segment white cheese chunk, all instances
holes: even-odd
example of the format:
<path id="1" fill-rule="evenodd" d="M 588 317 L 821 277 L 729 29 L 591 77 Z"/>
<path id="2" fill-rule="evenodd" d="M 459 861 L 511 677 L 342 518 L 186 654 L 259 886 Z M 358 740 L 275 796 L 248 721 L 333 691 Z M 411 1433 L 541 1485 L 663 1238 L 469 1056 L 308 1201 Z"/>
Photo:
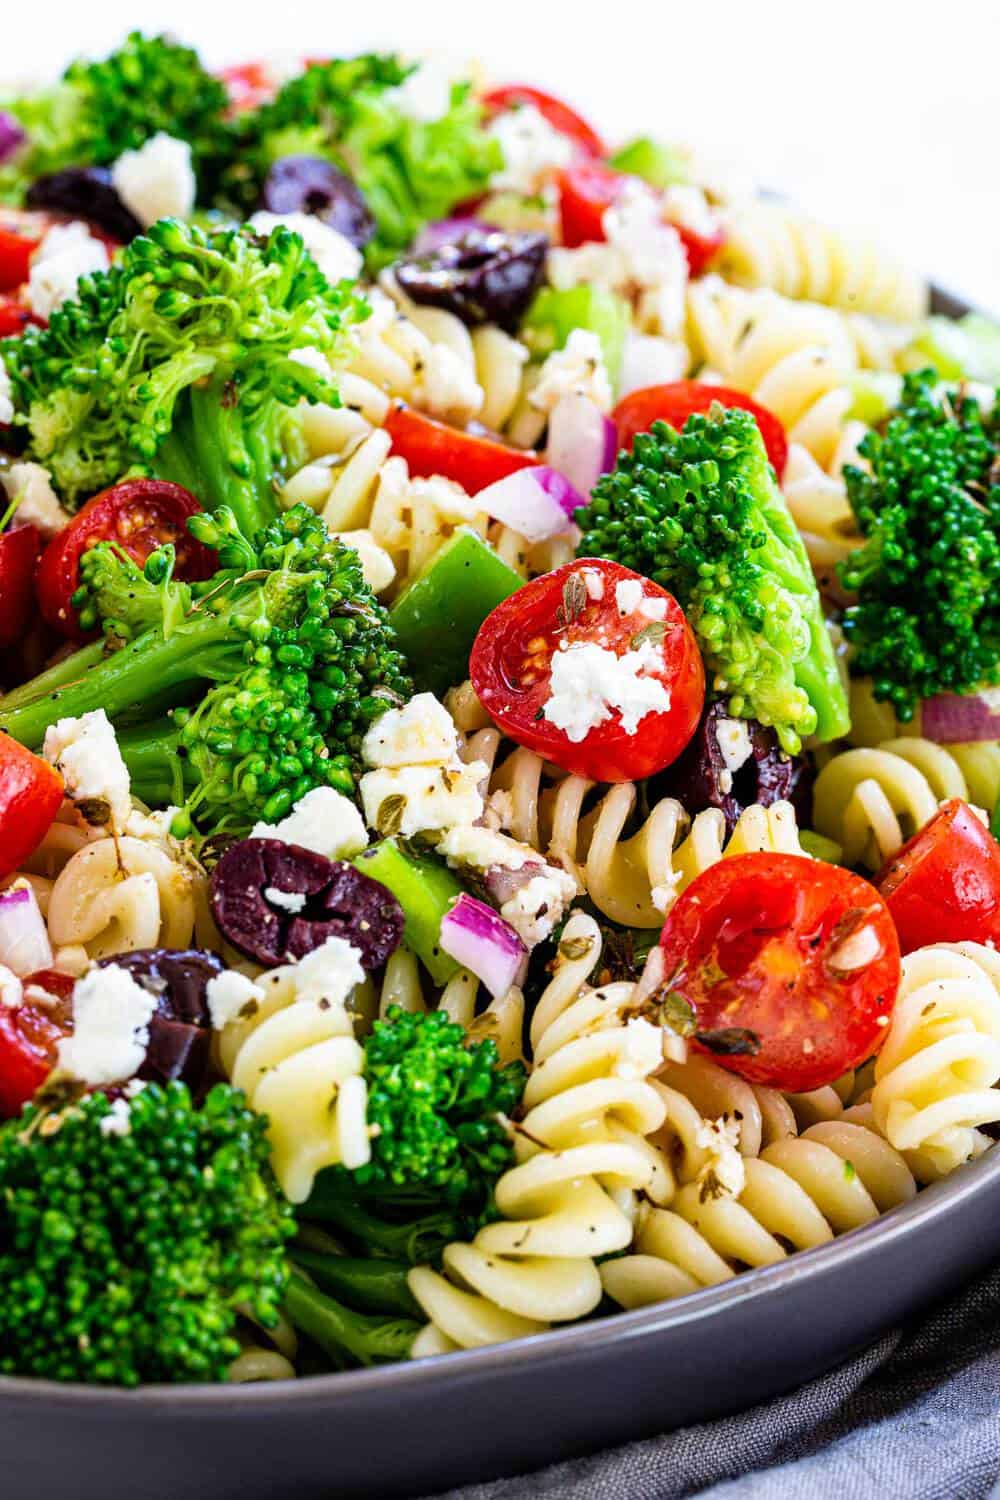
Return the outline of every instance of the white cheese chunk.
<path id="1" fill-rule="evenodd" d="M 643 595 L 643 585 L 641 579 L 624 579 L 617 584 L 615 590 L 615 600 L 618 611 L 623 616 L 627 616 L 635 612 L 639 608 Z"/>
<path id="2" fill-rule="evenodd" d="M 533 104 L 525 104 L 498 114 L 487 130 L 500 144 L 504 159 L 504 167 L 491 178 L 491 189 L 529 195 L 536 193 L 546 175 L 566 167 L 572 162 L 575 147 L 569 137 L 555 129 Z"/>
<path id="3" fill-rule="evenodd" d="M 111 1102 L 109 1113 L 103 1116 L 99 1123 L 99 1129 L 102 1136 L 124 1138 L 130 1134 L 130 1106 L 128 1100 L 118 1097 Z"/>
<path id="4" fill-rule="evenodd" d="M 576 895 L 576 882 L 565 872 L 546 865 L 545 873 L 535 876 L 510 897 L 500 908 L 500 914 L 515 930 L 529 949 L 544 941 L 551 933 Z"/>
<path id="5" fill-rule="evenodd" d="M 338 937 L 331 937 L 303 958 L 294 968 L 296 999 L 331 1006 L 344 1005 L 357 985 L 363 982 L 365 976 L 360 953 L 347 941 Z"/>
<path id="6" fill-rule="evenodd" d="M 387 711 L 374 722 L 365 735 L 362 745 L 362 756 L 366 765 L 373 767 L 397 767 L 411 765 L 438 765 L 456 760 L 458 753 L 457 730 L 446 708 L 429 691 L 416 695 L 400 708 Z"/>
<path id="7" fill-rule="evenodd" d="M 561 399 L 568 394 L 584 395 L 604 413 L 610 411 L 613 400 L 611 385 L 600 339 L 596 333 L 580 328 L 572 330 L 564 347 L 548 355 L 541 368 L 538 381 L 530 391 L 529 403 L 540 411 L 551 412 Z"/>
<path id="8" fill-rule="evenodd" d="M 309 849 L 331 859 L 347 859 L 367 848 L 368 836 L 360 813 L 351 799 L 330 787 L 315 787 L 294 804 L 293 811 L 276 825 L 259 822 L 252 828 L 250 837 L 277 839 Z"/>
<path id="9" fill-rule="evenodd" d="M 738 771 L 752 755 L 752 743 L 748 726 L 745 720 L 726 718 L 720 718 L 717 723 L 715 732 L 717 741 L 727 772 L 731 775 Z"/>
<path id="10" fill-rule="evenodd" d="M 213 1028 L 219 1031 L 238 1018 L 249 1007 L 255 1007 L 265 996 L 265 990 L 245 975 L 235 970 L 227 970 L 210 979 L 206 987 L 206 999 Z"/>
<path id="11" fill-rule="evenodd" d="M 45 538 L 50 538 L 65 529 L 71 518 L 62 505 L 53 488 L 49 471 L 40 464 L 30 461 L 17 461 L 0 474 L 0 480 L 10 501 L 18 500 L 17 517 L 19 522 L 34 524 Z"/>
<path id="12" fill-rule="evenodd" d="M 33 257 L 28 282 L 28 303 L 35 316 L 48 320 L 61 303 L 76 297 L 78 280 L 82 277 L 97 271 L 106 271 L 111 263 L 105 243 L 91 235 L 86 225 L 77 220 L 64 225 L 57 225 L 48 231 Z"/>
<path id="13" fill-rule="evenodd" d="M 74 1032 L 60 1041 L 58 1047 L 58 1065 L 83 1082 L 96 1087 L 130 1078 L 143 1063 L 149 1040 L 149 1023 L 157 1004 L 157 996 L 137 982 L 129 971 L 114 963 L 105 967 L 95 968 L 75 983 L 73 994 Z"/>
<path id="14" fill-rule="evenodd" d="M 671 705 L 670 691 L 660 680 L 645 674 L 650 667 L 662 666 L 662 653 L 645 640 L 642 645 L 619 656 L 613 651 L 590 642 L 574 644 L 553 654 L 551 666 L 551 696 L 543 706 L 543 716 L 566 734 L 571 743 L 580 743 L 595 728 L 610 719 L 614 710 L 618 711 L 622 728 L 626 734 L 634 734 L 639 724 L 649 713 L 665 711 Z"/>
<path id="15" fill-rule="evenodd" d="M 7 965 L 0 965 L 0 1004 L 16 1008 L 23 1004 L 24 994 L 21 979 Z M 35 987 L 29 985 L 29 989 Z"/>
<path id="16" fill-rule="evenodd" d="M 697 1175 L 697 1180 L 703 1198 L 738 1197 L 745 1187 L 746 1179 L 744 1160 L 739 1150 L 740 1121 L 726 1115 L 714 1121 L 704 1120 L 695 1134 L 695 1144 L 709 1154 Z"/>
<path id="17" fill-rule="evenodd" d="M 115 829 L 122 830 L 132 811 L 129 773 L 119 749 L 114 729 L 104 709 L 89 711 L 78 718 L 62 718 L 46 730 L 43 748 L 44 757 L 61 773 L 67 794 L 75 803 L 95 803 L 97 807 L 83 809 L 88 821 L 99 824 L 109 820 Z M 107 819 L 102 816 L 104 806 L 107 810 Z"/>
<path id="18" fill-rule="evenodd" d="M 137 149 L 124 152 L 112 166 L 112 183 L 120 199 L 145 229 L 161 218 L 189 219 L 194 209 L 197 189 L 190 143 L 159 131 Z"/>
<path id="19" fill-rule="evenodd" d="M 356 279 L 361 270 L 363 259 L 360 251 L 344 236 L 314 215 L 298 212 L 281 215 L 262 210 L 251 216 L 249 224 L 262 235 L 269 235 L 279 224 L 300 235 L 307 250 L 326 279 L 333 284 L 344 279 Z"/>
<path id="20" fill-rule="evenodd" d="M 14 408 L 12 396 L 12 386 L 10 376 L 5 363 L 0 360 L 0 424 L 8 424 L 12 422 L 14 417 Z"/>
<path id="21" fill-rule="evenodd" d="M 461 425 L 475 417 L 483 407 L 485 396 L 482 386 L 477 381 L 474 366 L 445 343 L 433 343 L 422 357 L 418 381 L 413 394 L 414 404 L 441 420 Z"/>
<path id="22" fill-rule="evenodd" d="M 264 888 L 263 894 L 268 903 L 275 907 L 293 914 L 297 914 L 303 910 L 306 904 L 306 897 L 303 892 L 285 891 L 272 885 Z"/>
<path id="23" fill-rule="evenodd" d="M 661 1028 L 640 1017 L 627 1020 L 625 1045 L 613 1070 L 619 1078 L 638 1080 L 646 1077 L 660 1067 L 664 1058 L 663 1038 Z"/>
<path id="24" fill-rule="evenodd" d="M 539 864 L 539 855 L 535 850 L 501 833 L 480 825 L 455 827 L 448 830 L 438 846 L 438 850 L 451 866 L 482 871 L 496 867 L 518 871 L 526 864 Z"/>
<path id="25" fill-rule="evenodd" d="M 362 776 L 359 788 L 368 825 L 380 832 L 412 837 L 418 834 L 448 829 L 457 825 L 476 823 L 483 814 L 484 802 L 480 787 L 488 777 L 488 768 L 484 762 L 473 762 L 467 766 L 457 761 L 454 765 L 409 765 L 371 770 Z"/>

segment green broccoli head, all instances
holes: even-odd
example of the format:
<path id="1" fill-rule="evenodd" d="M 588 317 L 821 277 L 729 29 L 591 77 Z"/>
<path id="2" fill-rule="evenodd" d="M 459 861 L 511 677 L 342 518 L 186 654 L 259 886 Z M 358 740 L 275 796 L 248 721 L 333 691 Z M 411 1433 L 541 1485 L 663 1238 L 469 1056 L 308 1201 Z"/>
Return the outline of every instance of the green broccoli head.
<path id="1" fill-rule="evenodd" d="M 285 1245 L 295 1229 L 290 1206 L 282 1199 L 269 1170 L 265 1121 L 249 1110 L 242 1093 L 218 1084 L 197 1108 L 184 1084 L 147 1085 L 128 1102 L 124 1128 L 107 1096 L 95 1093 L 53 1114 L 35 1104 L 0 1131 L 0 1372 L 59 1380 L 134 1386 L 142 1382 L 221 1381 L 240 1348 L 234 1334 L 237 1308 L 247 1308 L 265 1327 L 274 1326 L 288 1279 Z"/>
<path id="2" fill-rule="evenodd" d="M 845 612 L 844 629 L 853 647 L 851 671 L 872 677 L 876 698 L 890 702 L 900 719 L 910 719 L 919 700 L 940 692 L 965 692 L 1000 680 L 1000 408 L 985 418 L 977 402 L 959 390 L 946 393 L 935 389 L 936 374 L 928 370 L 906 376 L 900 403 L 881 430 L 867 434 L 859 449 L 868 466 L 844 469 L 849 499 L 865 542 L 839 565 L 840 581 L 858 598 Z"/>
<path id="3" fill-rule="evenodd" d="M 229 504 L 248 535 L 277 515 L 275 490 L 286 470 L 299 401 L 338 401 L 332 371 L 325 366 L 341 352 L 344 327 L 367 311 L 346 285 L 330 286 L 296 235 L 279 226 L 265 240 L 245 228 L 211 232 L 167 218 L 128 245 L 118 266 L 80 279 L 77 298 L 57 308 L 48 326 L 0 343 L 12 387 L 16 424 L 28 429 L 29 456 L 48 467 L 64 500 L 71 505 L 136 469 L 184 484 L 210 509 Z"/>
<path id="4" fill-rule="evenodd" d="M 435 1195 L 443 1205 L 486 1205 L 491 1199 L 493 1183 L 512 1162 L 512 1144 L 504 1119 L 519 1103 L 525 1083 L 524 1067 L 517 1062 L 500 1067 L 495 1043 L 491 1040 L 469 1044 L 464 1030 L 443 1012 L 411 1013 L 394 1006 L 365 1041 L 365 1070 L 368 1087 L 367 1119 L 373 1130 L 371 1163 L 354 1171 L 352 1178 L 378 1202 L 384 1197 Z"/>
<path id="5" fill-rule="evenodd" d="M 718 691 L 728 694 L 731 713 L 774 727 L 785 752 L 797 753 L 805 736 L 834 739 L 849 728 L 847 703 L 808 558 L 767 459 L 756 421 L 749 413 L 716 405 L 707 415 L 691 415 L 680 434 L 661 422 L 636 437 L 632 453 L 621 453 L 614 471 L 597 482 L 590 507 L 577 513 L 583 532 L 579 555 L 609 558 L 650 577 L 674 593 L 693 627 Z"/>
<path id="6" fill-rule="evenodd" d="M 196 52 L 163 36 L 146 37 L 135 31 L 120 48 L 101 61 L 73 61 L 55 86 L 4 102 L 2 107 L 14 115 L 28 134 L 26 144 L 0 171 L 0 198 L 19 203 L 31 182 L 40 176 L 72 166 L 107 165 L 161 131 L 189 142 L 199 178 L 227 152 L 227 135 L 224 120 L 228 99 L 223 85 L 204 69 Z"/>
<path id="7" fill-rule="evenodd" d="M 447 109 L 437 120 L 416 120 L 402 108 L 394 91 L 415 70 L 392 55 L 370 55 L 315 63 L 284 85 L 273 100 L 237 121 L 238 150 L 223 180 L 222 196 L 244 213 L 256 208 L 267 171 L 281 157 L 300 154 L 326 157 L 348 174 L 361 190 L 376 221 L 378 232 L 366 252 L 370 266 L 384 265 L 409 245 L 425 222 L 447 215 L 458 203 L 485 192 L 490 175 L 503 165 L 499 144 L 483 129 L 481 108 L 466 82 L 453 85 Z"/>

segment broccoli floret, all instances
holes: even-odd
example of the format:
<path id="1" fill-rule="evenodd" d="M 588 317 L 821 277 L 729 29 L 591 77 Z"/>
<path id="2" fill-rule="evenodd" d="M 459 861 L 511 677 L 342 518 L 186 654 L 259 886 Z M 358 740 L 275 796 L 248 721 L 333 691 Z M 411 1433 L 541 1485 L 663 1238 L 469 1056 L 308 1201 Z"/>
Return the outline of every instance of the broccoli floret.
<path id="1" fill-rule="evenodd" d="M 28 456 L 48 467 L 61 496 L 71 507 L 133 470 L 182 483 L 209 509 L 230 505 L 244 533 L 250 536 L 277 515 L 276 491 L 292 460 L 299 460 L 297 407 L 301 400 L 338 402 L 333 376 L 315 356 L 337 357 L 344 326 L 367 311 L 346 285 L 331 287 L 304 248 L 301 238 L 278 226 L 265 241 L 247 229 L 210 232 L 166 218 L 128 245 L 118 266 L 80 279 L 77 296 L 56 309 L 49 324 L 0 343 L 12 387 L 16 425 L 28 429 Z"/>
<path id="2" fill-rule="evenodd" d="M 460 202 L 483 194 L 491 174 L 503 166 L 500 146 L 482 127 L 481 109 L 466 82 L 453 84 L 447 111 L 435 121 L 416 120 L 402 109 L 394 91 L 414 70 L 392 55 L 370 55 L 313 63 L 302 74 L 286 82 L 273 100 L 236 121 L 237 146 L 222 185 L 222 198 L 242 213 L 258 207 L 261 187 L 273 162 L 288 155 L 312 155 L 329 159 L 357 183 L 377 224 L 377 234 L 365 251 L 371 267 L 384 265 L 409 245 L 425 222 L 446 216 Z"/>
<path id="3" fill-rule="evenodd" d="M 350 792 L 361 739 L 374 717 L 409 695 L 410 687 L 386 614 L 364 581 L 357 553 L 329 535 L 322 520 L 300 505 L 247 541 L 227 510 L 191 519 L 199 540 L 219 549 L 222 569 L 208 582 L 191 586 L 173 581 L 168 548 L 154 555 L 142 571 L 108 543 L 93 548 L 82 563 L 83 584 L 75 597 L 86 620 L 105 619 L 111 640 L 88 646 L 0 700 L 0 726 L 22 742 L 37 747 L 52 719 L 103 707 L 115 724 L 136 795 L 154 806 L 174 802 L 215 832 L 242 833 L 257 820 L 276 821 L 313 786 L 326 784 Z M 165 698 L 174 705 L 163 719 Z"/>
<path id="4" fill-rule="evenodd" d="M 54 1112 L 36 1103 L 0 1131 L 0 1372 L 66 1381 L 118 1384 L 221 1380 L 240 1349 L 234 1334 L 237 1307 L 247 1308 L 265 1328 L 275 1325 L 288 1278 L 286 1241 L 294 1231 L 292 1212 L 272 1181 L 264 1120 L 250 1111 L 242 1094 L 227 1085 L 215 1086 L 198 1109 L 184 1084 L 148 1085 L 129 1102 L 126 1132 L 121 1135 L 108 1098 L 96 1093 Z"/>
<path id="5" fill-rule="evenodd" d="M 868 467 L 845 467 L 848 496 L 866 543 L 840 563 L 839 574 L 844 587 L 858 596 L 845 612 L 844 629 L 853 647 L 851 671 L 872 677 L 875 698 L 890 702 L 899 718 L 909 721 L 919 700 L 940 692 L 959 693 L 1000 682 L 1000 416 L 984 417 L 977 402 L 959 390 L 947 393 L 936 390 L 934 372 L 924 371 L 906 376 L 900 403 L 881 431 L 869 432 L 859 446 Z"/>
<path id="6" fill-rule="evenodd" d="M 210 170 L 219 170 L 229 137 L 223 121 L 228 99 L 223 85 L 204 69 L 196 52 L 165 37 L 145 37 L 135 31 L 121 47 L 102 61 L 73 61 L 55 86 L 2 102 L 4 109 L 15 116 L 27 133 L 26 143 L 0 171 L 0 198 L 19 203 L 33 179 L 68 167 L 112 164 L 125 150 L 136 149 L 160 131 L 191 143 L 193 163 L 200 179 Z"/>
<path id="7" fill-rule="evenodd" d="M 614 471 L 597 482 L 591 505 L 576 514 L 583 531 L 579 555 L 609 558 L 650 577 L 674 593 L 693 627 L 718 692 L 728 693 L 730 713 L 774 728 L 785 751 L 794 755 L 808 735 L 826 741 L 845 734 L 850 724 L 847 703 L 808 557 L 767 459 L 756 421 L 749 413 L 716 405 L 707 415 L 691 415 L 680 435 L 661 421 L 636 437 L 632 453 L 621 453 Z"/>

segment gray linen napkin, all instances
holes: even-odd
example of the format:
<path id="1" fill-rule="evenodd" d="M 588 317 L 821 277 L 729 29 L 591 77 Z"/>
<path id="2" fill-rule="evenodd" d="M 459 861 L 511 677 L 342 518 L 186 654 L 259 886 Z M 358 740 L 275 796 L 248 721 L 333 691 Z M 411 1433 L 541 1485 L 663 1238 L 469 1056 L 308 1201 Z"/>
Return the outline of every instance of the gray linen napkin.
<path id="1" fill-rule="evenodd" d="M 519 1477 L 451 1490 L 436 1500 L 676 1500 L 697 1496 L 704 1500 L 892 1500 L 1000 1500 L 1000 1486 L 991 1494 L 1000 1472 L 1000 1270 L 996 1270 L 921 1320 L 891 1333 L 855 1359 L 792 1394 L 744 1412 Z"/>

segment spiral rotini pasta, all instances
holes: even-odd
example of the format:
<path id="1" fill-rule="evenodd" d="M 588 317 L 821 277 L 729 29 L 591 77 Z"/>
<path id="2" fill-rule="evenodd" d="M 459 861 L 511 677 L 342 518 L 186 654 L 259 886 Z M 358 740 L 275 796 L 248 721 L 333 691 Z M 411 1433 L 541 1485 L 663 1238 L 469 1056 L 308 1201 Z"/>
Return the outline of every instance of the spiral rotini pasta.
<path id="1" fill-rule="evenodd" d="M 664 1122 L 664 1104 L 648 1078 L 662 1060 L 660 1032 L 641 1019 L 628 1019 L 634 986 L 621 982 L 590 991 L 583 987 L 601 955 L 600 931 L 591 917 L 577 912 L 565 926 L 553 975 L 530 1025 L 533 1065 L 524 1096 L 525 1115 L 515 1137 L 517 1163 L 496 1184 L 496 1203 L 502 1219 L 483 1228 L 471 1244 L 452 1244 L 443 1253 L 444 1274 L 422 1266 L 409 1273 L 411 1289 L 432 1324 L 414 1350 L 416 1354 L 503 1341 L 588 1314 L 601 1298 L 601 1281 L 594 1258 L 626 1248 L 632 1240 L 634 1193 L 641 1190 L 654 1202 L 668 1201 L 674 1185 L 667 1163 L 646 1138 Z"/>
<path id="2" fill-rule="evenodd" d="M 80 847 L 67 862 L 48 893 L 47 916 L 50 935 L 54 948 L 82 947 L 94 961 L 123 952 L 152 947 L 185 948 L 190 944 L 195 922 L 194 871 L 156 846 L 133 837 L 103 837 Z"/>
<path id="3" fill-rule="evenodd" d="M 991 1142 L 977 1127 L 1000 1118 L 1000 966 L 1000 957 L 994 949 L 975 943 L 928 946 L 910 954 L 903 960 L 901 984 L 884 1044 L 876 1060 L 871 1105 L 874 1122 L 894 1147 L 903 1152 L 920 1182 L 934 1180 L 984 1150 Z"/>
<path id="4" fill-rule="evenodd" d="M 306 1200 L 317 1172 L 326 1165 L 361 1166 L 371 1157 L 366 1119 L 367 1088 L 363 1075 L 363 1053 L 342 995 L 301 990 L 301 980 L 310 963 L 309 957 L 300 964 L 281 967 L 259 977 L 264 997 L 250 1006 L 252 1013 L 227 1025 L 219 1037 L 219 1055 L 223 1070 L 237 1088 L 243 1089 L 254 1109 L 267 1116 L 273 1168 L 281 1188 L 294 1204 Z"/>
<path id="5" fill-rule="evenodd" d="M 871 748 L 854 748 L 832 757 L 819 773 L 814 788 L 814 820 L 817 831 L 841 844 L 847 865 L 865 864 L 870 870 L 878 870 L 909 838 L 929 821 L 942 801 L 955 797 L 969 800 L 969 788 L 958 760 L 945 747 L 919 737 L 900 737 Z"/>
<path id="6" fill-rule="evenodd" d="M 743 285 L 771 287 L 789 297 L 810 299 L 848 310 L 871 314 L 899 323 L 914 323 L 926 315 L 928 304 L 927 283 L 876 246 L 831 229 L 789 207 L 774 202 L 748 201 L 728 214 L 726 242 L 716 264 L 724 276 Z"/>
<path id="7" fill-rule="evenodd" d="M 724 856 L 762 850 L 802 853 L 794 810 L 788 802 L 746 809 L 727 842 L 723 813 L 709 808 L 691 820 L 679 802 L 667 797 L 657 802 L 634 833 L 625 835 L 639 798 L 634 783 L 626 782 L 609 787 L 594 801 L 595 784 L 581 777 L 553 774 L 539 755 L 520 746 L 497 765 L 502 736 L 491 727 L 470 736 L 463 754 L 467 760 L 479 760 L 491 767 L 489 805 L 493 817 L 518 840 L 538 850 L 549 862 L 563 866 L 604 915 L 631 927 L 658 928 L 669 905 L 699 873 Z"/>

